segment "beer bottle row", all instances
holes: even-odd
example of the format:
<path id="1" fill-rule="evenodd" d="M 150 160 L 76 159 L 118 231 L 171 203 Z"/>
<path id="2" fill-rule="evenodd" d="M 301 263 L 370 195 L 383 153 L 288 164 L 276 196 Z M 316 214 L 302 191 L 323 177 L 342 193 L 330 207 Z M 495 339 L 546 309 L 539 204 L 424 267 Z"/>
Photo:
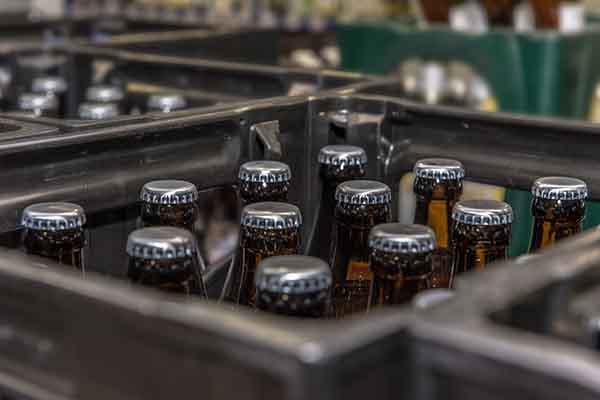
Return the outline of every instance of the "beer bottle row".
<path id="1" fill-rule="evenodd" d="M 232 260 L 223 294 L 224 300 L 239 305 L 288 315 L 341 318 L 382 306 L 408 303 L 418 294 L 433 289 L 451 289 L 456 276 L 470 271 L 483 270 L 489 263 L 507 259 L 514 211 L 503 201 L 462 198 L 465 169 L 459 161 L 439 158 L 419 160 L 414 167 L 415 218 L 413 224 L 392 223 L 392 192 L 385 183 L 365 179 L 367 162 L 366 151 L 356 146 L 335 145 L 324 147 L 319 154 L 321 188 L 316 220 L 304 247 L 301 238 L 302 214 L 298 207 L 288 202 L 288 193 L 293 181 L 289 165 L 275 161 L 253 161 L 243 164 L 239 171 L 239 192 L 242 205 L 240 227 L 239 248 Z M 196 226 L 199 217 L 198 190 L 192 183 L 176 180 L 163 180 L 146 183 L 140 191 L 140 228 L 130 234 L 125 249 L 129 258 L 128 277 L 133 282 L 167 291 L 207 297 L 203 276 L 206 269 L 198 244 L 199 230 Z M 26 251 L 85 271 L 86 221 L 84 210 L 78 205 L 67 203 L 42 203 L 28 206 L 22 214 L 23 246 Z M 544 177 L 532 184 L 532 215 L 534 220 L 530 251 L 534 252 L 581 231 L 588 191 L 585 183 L 579 179 L 564 177 Z M 307 255 L 299 255 L 305 247 Z"/>
<path id="2" fill-rule="evenodd" d="M 54 75 L 46 75 L 33 78 L 29 86 L 30 91 L 21 94 L 13 101 L 3 97 L 4 108 L 17 108 L 12 111 L 31 117 L 57 117 L 67 115 L 67 95 L 69 86 L 66 80 L 60 76 Z M 117 85 L 105 84 L 89 86 L 85 91 L 85 100 L 78 105 L 77 117 L 84 120 L 100 120 L 113 118 L 134 112 L 136 108 L 127 97 L 124 89 Z M 148 96 L 143 110 L 136 110 L 147 112 L 162 112 L 166 113 L 186 108 L 188 105 L 185 97 L 176 93 L 155 93 Z M 12 80 L 12 74 L 10 70 L 0 67 L 0 91 L 5 97 Z"/>

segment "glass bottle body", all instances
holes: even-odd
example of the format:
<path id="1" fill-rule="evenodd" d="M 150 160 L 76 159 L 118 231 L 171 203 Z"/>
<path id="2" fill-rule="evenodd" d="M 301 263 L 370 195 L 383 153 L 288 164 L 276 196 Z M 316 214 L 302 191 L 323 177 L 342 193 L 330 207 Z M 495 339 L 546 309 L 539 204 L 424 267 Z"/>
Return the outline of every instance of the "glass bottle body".
<path id="1" fill-rule="evenodd" d="M 584 200 L 560 200 L 544 199 L 535 197 L 532 203 L 532 214 L 534 218 L 533 230 L 530 248 L 531 252 L 547 247 L 555 243 L 559 240 L 575 235 L 582 231 L 582 223 L 585 216 L 586 209 Z"/>
<path id="2" fill-rule="evenodd" d="M 463 273 L 475 270 L 483 270 L 487 264 L 497 261 L 502 261 L 507 259 L 511 233 L 511 225 L 471 225 L 455 221 L 454 225 L 452 241 L 453 270 L 452 278 Z"/>

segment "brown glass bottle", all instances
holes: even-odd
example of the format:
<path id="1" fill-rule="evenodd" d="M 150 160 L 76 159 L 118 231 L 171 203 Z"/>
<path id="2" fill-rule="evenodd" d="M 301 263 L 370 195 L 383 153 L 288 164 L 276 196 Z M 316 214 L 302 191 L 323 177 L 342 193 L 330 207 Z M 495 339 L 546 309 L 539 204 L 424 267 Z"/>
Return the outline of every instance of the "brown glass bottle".
<path id="1" fill-rule="evenodd" d="M 535 181 L 532 187 L 533 200 L 532 205 L 532 213 L 534 221 L 530 250 L 532 252 L 552 245 L 557 241 L 574 235 L 582 231 L 582 224 L 586 210 L 585 202 L 588 192 L 586 183 L 578 179 L 566 177 L 544 177 Z"/>
<path id="2" fill-rule="evenodd" d="M 207 295 L 202 275 L 197 243 L 192 233 L 185 229 L 170 227 L 150 227 L 136 230 L 129 235 L 126 249 L 129 257 L 128 268 L 128 277 L 134 283 L 154 287 L 161 290 L 189 295 L 195 294 L 206 299 Z"/>
<path id="3" fill-rule="evenodd" d="M 414 170 L 415 174 L 414 191 L 416 198 L 416 206 L 414 223 L 431 227 L 434 231 L 437 241 L 437 247 L 433 256 L 433 268 L 432 287 L 437 288 L 448 288 L 450 284 L 452 257 L 449 249 L 451 230 L 451 217 L 453 208 L 459 200 L 463 190 L 463 180 L 465 172 L 461 163 L 455 160 L 434 158 L 421 160 L 416 163 Z"/>
<path id="4" fill-rule="evenodd" d="M 315 223 L 308 247 L 308 254 L 328 261 L 336 203 L 335 196 L 335 191 L 338 185 L 343 182 L 364 177 L 367 160 L 367 156 L 363 148 L 347 145 L 330 145 L 322 148 L 319 153 L 318 160 L 320 167 L 321 191 L 321 198 Z"/>
<path id="5" fill-rule="evenodd" d="M 514 9 L 520 0 L 482 0 L 483 5 L 487 13 L 489 19 L 492 25 L 499 26 L 503 26 L 507 27 L 512 25 Z"/>
<path id="6" fill-rule="evenodd" d="M 286 202 L 288 198 L 288 193 L 291 182 L 291 172 L 289 166 L 283 162 L 260 160 L 247 162 L 240 167 L 238 176 L 240 189 L 240 197 L 244 205 L 248 205 L 253 203 L 269 201 L 276 202 Z"/>
<path id="7" fill-rule="evenodd" d="M 235 303 L 252 307 L 256 306 L 255 272 L 258 265 L 263 259 L 274 256 L 298 254 L 300 249 L 300 229 L 302 221 L 300 210 L 295 206 L 287 203 L 275 202 L 261 202 L 248 205 L 242 210 L 240 240 L 240 253 L 239 268 L 235 270 L 232 282 L 232 299 Z"/>
<path id="8" fill-rule="evenodd" d="M 195 224 L 198 218 L 199 212 L 197 203 L 198 197 L 198 192 L 196 186 L 190 182 L 178 180 L 162 180 L 146 183 L 143 187 L 140 194 L 141 206 L 141 227 L 162 226 L 169 226 L 183 228 L 196 233 Z"/>
<path id="9" fill-rule="evenodd" d="M 332 238 L 330 262 L 333 278 L 332 313 L 336 318 L 342 318 L 350 314 L 367 311 L 372 277 L 369 267 L 369 232 L 374 226 L 391 221 L 391 191 L 389 187 L 381 182 L 364 180 L 354 180 L 342 183 L 337 187 L 335 196 L 336 202 L 334 232 Z"/>
<path id="10" fill-rule="evenodd" d="M 23 249 L 28 253 L 51 259 L 61 264 L 68 265 L 85 272 L 85 259 L 84 252 L 86 244 L 85 224 L 86 218 L 83 208 L 76 204 L 56 202 L 57 203 L 40 203 L 29 206 L 22 213 L 22 225 L 25 229 L 23 233 Z"/>
<path id="11" fill-rule="evenodd" d="M 255 279 L 256 289 L 256 308 L 265 311 L 281 315 L 306 318 L 324 318 L 327 314 L 330 305 L 331 271 L 328 264 L 322 260 L 314 257 L 295 255 L 290 256 L 277 256 L 264 259 L 258 266 Z"/>
<path id="12" fill-rule="evenodd" d="M 565 4 L 569 3 L 578 4 L 582 2 L 579 0 L 530 0 L 535 16 L 536 24 L 538 28 L 547 29 L 557 29 L 561 26 L 560 15 L 560 7 Z"/>
<path id="13" fill-rule="evenodd" d="M 451 239 L 451 248 L 453 260 L 453 266 L 451 280 L 456 276 L 469 271 L 484 269 L 486 265 L 496 261 L 506 260 L 511 237 L 511 229 L 513 218 L 512 208 L 504 202 L 492 200 L 465 200 L 457 203 L 452 213 L 453 225 L 453 231 Z"/>
<path id="14" fill-rule="evenodd" d="M 380 306 L 404 304 L 411 301 L 415 295 L 431 288 L 433 268 L 432 263 L 432 255 L 436 245 L 435 234 L 431 228 L 421 225 L 408 225 L 395 223 L 377 225 L 371 231 L 369 236 L 370 258 L 370 269 L 373 275 L 370 304 L 371 308 Z"/>
<path id="15" fill-rule="evenodd" d="M 424 15 L 428 22 L 433 23 L 448 23 L 450 10 L 453 5 L 460 3 L 460 1 L 454 0 L 420 0 L 421 8 Z"/>

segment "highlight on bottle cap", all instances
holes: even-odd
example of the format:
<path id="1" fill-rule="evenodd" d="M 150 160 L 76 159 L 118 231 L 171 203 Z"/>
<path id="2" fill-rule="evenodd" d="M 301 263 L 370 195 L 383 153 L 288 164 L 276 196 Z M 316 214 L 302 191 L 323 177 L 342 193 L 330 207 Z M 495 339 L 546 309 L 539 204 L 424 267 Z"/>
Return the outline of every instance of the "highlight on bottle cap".
<path id="1" fill-rule="evenodd" d="M 558 200 L 585 200 L 588 196 L 588 189 L 586 183 L 580 179 L 568 177 L 543 177 L 536 180 L 533 185 L 531 191 L 534 196 L 541 199 Z"/>
<path id="2" fill-rule="evenodd" d="M 482 225 L 486 226 L 503 225 L 510 225 L 513 221 L 513 211 L 511 206 L 505 202 L 494 200 L 465 200 L 457 203 L 454 207 L 452 214 L 453 220 L 468 225 Z"/>
<path id="3" fill-rule="evenodd" d="M 414 165 L 414 172 L 417 177 L 421 178 L 439 180 L 437 181 L 454 180 L 460 180 L 464 178 L 465 172 L 463 165 L 458 161 L 450 159 L 438 158 L 429 158 L 420 160 Z"/>
<path id="4" fill-rule="evenodd" d="M 321 149 L 318 156 L 318 162 L 321 164 L 341 167 L 348 166 L 363 166 L 367 164 L 367 154 L 361 147 L 349 145 L 329 145 L 322 148 Z"/>
<path id="5" fill-rule="evenodd" d="M 31 205 L 25 208 L 22 214 L 21 225 L 27 229 L 47 231 L 61 231 L 80 228 L 84 226 L 86 222 L 86 217 L 83 208 L 76 204 L 64 202 L 49 202 L 45 203 L 39 203 Z"/>
<path id="6" fill-rule="evenodd" d="M 125 98 L 125 94 L 122 88 L 118 86 L 110 85 L 95 85 L 87 88 L 85 97 L 87 101 L 93 102 L 110 103 L 117 103 L 121 101 Z"/>
<path id="7" fill-rule="evenodd" d="M 194 184 L 183 180 L 159 180 L 146 183 L 142 188 L 140 195 L 140 200 L 150 204 L 169 205 L 180 205 L 193 203 L 198 200 L 198 190 Z"/>
<path id="8" fill-rule="evenodd" d="M 129 256 L 142 259 L 153 260 L 166 260 L 192 257 L 197 251 L 197 245 L 196 240 L 193 234 L 187 230 L 173 227 L 149 227 L 136 230 L 131 233 L 128 238 L 126 247 L 126 251 Z"/>
<path id="9" fill-rule="evenodd" d="M 269 257 L 261 261 L 257 268 L 255 278 L 255 285 L 258 290 L 284 294 L 307 294 L 326 290 L 332 285 L 332 277 L 331 270 L 328 264 L 322 260 L 314 257 L 298 255 L 290 255 L 286 256 L 281 256 Z"/>
<path id="10" fill-rule="evenodd" d="M 269 230 L 273 230 L 296 229 L 300 227 L 302 223 L 302 216 L 299 208 L 292 204 L 280 202 L 259 202 L 244 207 L 242 211 L 241 222 L 242 226 L 251 228 Z"/>
<path id="11" fill-rule="evenodd" d="M 117 105 L 113 103 L 100 103 L 84 102 L 79 105 L 78 112 L 79 118 L 87 120 L 104 120 L 119 117 L 119 109 Z"/>
<path id="12" fill-rule="evenodd" d="M 391 202 L 392 195 L 390 187 L 380 181 L 362 180 L 351 180 L 353 181 L 342 182 L 336 189 L 335 198 L 337 202 L 341 204 L 362 205 L 368 205 L 387 204 Z"/>
<path id="13" fill-rule="evenodd" d="M 52 93 L 24 93 L 19 96 L 18 102 L 18 106 L 20 110 L 25 111 L 34 111 L 37 115 L 44 111 L 51 110 L 56 110 L 58 107 L 58 98 Z"/>
<path id="14" fill-rule="evenodd" d="M 68 85 L 65 79 L 61 77 L 57 76 L 45 76 L 34 78 L 32 85 L 32 91 L 36 93 L 55 93 L 60 94 L 66 92 Z"/>
<path id="15" fill-rule="evenodd" d="M 157 110 L 166 113 L 173 111 L 184 109 L 188 106 L 187 101 L 183 95 L 175 93 L 159 93 L 150 95 L 148 99 L 147 104 L 148 109 L 153 110 Z"/>
<path id="16" fill-rule="evenodd" d="M 287 164 L 277 161 L 257 160 L 259 161 L 252 161 L 242 164 L 239 170 L 238 178 L 241 182 L 260 183 L 277 183 L 288 182 L 292 179 L 290 167 Z"/>
<path id="17" fill-rule="evenodd" d="M 436 246 L 436 239 L 434 231 L 430 228 L 422 225 L 414 224 L 386 223 L 375 226 L 371 231 L 369 235 L 369 247 L 374 250 L 391 253 L 406 254 L 423 254 L 432 252 Z"/>

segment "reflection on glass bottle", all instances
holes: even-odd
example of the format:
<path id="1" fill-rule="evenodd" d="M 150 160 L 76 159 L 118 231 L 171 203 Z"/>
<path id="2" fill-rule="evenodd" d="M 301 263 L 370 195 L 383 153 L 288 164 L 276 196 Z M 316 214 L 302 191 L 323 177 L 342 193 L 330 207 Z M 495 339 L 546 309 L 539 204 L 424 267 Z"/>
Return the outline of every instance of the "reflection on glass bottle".
<path id="1" fill-rule="evenodd" d="M 461 163 L 455 160 L 435 158 L 431 159 L 424 159 L 417 162 L 414 167 L 415 179 L 413 188 L 416 196 L 416 206 L 414 223 L 429 226 L 434 230 L 438 245 L 433 257 L 433 266 L 434 270 L 432 284 L 436 288 L 449 288 L 450 282 L 452 260 L 449 248 L 451 229 L 451 216 L 453 208 L 459 200 L 463 190 L 463 180 L 465 172 Z"/>
<path id="2" fill-rule="evenodd" d="M 367 160 L 367 156 L 364 150 L 359 147 L 347 145 L 331 145 L 321 148 L 318 158 L 320 167 L 321 189 L 321 199 L 319 205 L 318 216 L 316 220 L 308 251 L 310 255 L 321 258 L 323 260 L 329 260 L 329 252 L 332 233 L 332 228 L 334 223 L 335 199 L 335 190 L 340 183 L 350 180 L 364 177 Z"/>
<path id="3" fill-rule="evenodd" d="M 377 225 L 371 230 L 369 238 L 370 256 L 370 269 L 373 274 L 370 305 L 372 307 L 403 304 L 411 301 L 415 295 L 431 288 L 433 268 L 432 263 L 432 255 L 436 245 L 435 234 L 431 228 L 421 225 L 410 225 L 395 223 Z"/>
<path id="4" fill-rule="evenodd" d="M 192 233 L 184 229 L 171 227 L 150 227 L 136 230 L 129 235 L 126 250 L 129 257 L 128 276 L 132 282 L 170 292 L 186 294 L 196 294 L 206 299 L 207 294 L 202 275 L 200 263 L 200 256 L 196 240 Z"/>
<path id="5" fill-rule="evenodd" d="M 240 196 L 244 205 L 248 205 L 254 203 L 267 201 L 282 202 L 286 202 L 291 182 L 291 172 L 289 166 L 284 163 L 276 161 L 262 161 L 252 161 L 245 163 L 240 167 L 238 176 L 240 188 Z"/>
<path id="6" fill-rule="evenodd" d="M 256 305 L 255 274 L 257 266 L 263 259 L 274 256 L 298 254 L 300 249 L 300 229 L 302 221 L 300 210 L 295 206 L 287 203 L 275 202 L 262 202 L 249 205 L 242 210 L 240 240 L 240 268 L 235 271 L 232 282 L 233 292 L 231 296 L 233 301 L 238 304 L 254 307 Z"/>
<path id="7" fill-rule="evenodd" d="M 370 231 L 374 226 L 391 221 L 391 191 L 389 187 L 381 182 L 364 180 L 352 180 L 340 184 L 336 190 L 335 197 L 336 201 L 334 234 L 331 249 L 330 263 L 333 274 L 333 289 L 332 314 L 337 318 L 341 318 L 350 314 L 360 312 L 365 312 L 368 307 L 369 293 L 372 277 L 369 267 L 369 246 L 368 239 Z"/>
<path id="8" fill-rule="evenodd" d="M 451 248 L 453 260 L 452 278 L 463 273 L 475 270 L 483 270 L 487 264 L 497 261 L 501 261 L 507 258 L 510 243 L 513 214 L 512 208 L 504 202 L 493 200 L 465 200 L 457 203 L 452 213 L 453 225 L 453 231 L 451 239 Z"/>
<path id="9" fill-rule="evenodd" d="M 588 194 L 587 185 L 582 180 L 566 177 L 544 177 L 535 181 L 532 187 L 533 200 L 532 205 L 532 214 L 534 218 L 534 223 L 530 251 L 533 252 L 553 244 L 558 240 L 572 236 L 582 231 L 582 224 L 586 211 L 585 200 Z"/>
<path id="10" fill-rule="evenodd" d="M 256 308 L 265 311 L 281 315 L 310 318 L 321 318 L 326 316 L 330 303 L 331 271 L 329 265 L 321 259 L 305 256 L 294 255 L 290 256 L 280 256 L 270 257 L 262 261 L 258 266 L 255 279 L 256 289 Z"/>
<path id="11" fill-rule="evenodd" d="M 23 247 L 27 253 L 49 258 L 61 264 L 69 265 L 85 272 L 85 262 L 84 251 L 86 243 L 85 227 L 86 217 L 83 208 L 78 205 L 70 203 L 55 202 L 53 203 L 40 203 L 29 206 L 23 211 L 21 223 L 25 229 L 23 235 Z"/>

